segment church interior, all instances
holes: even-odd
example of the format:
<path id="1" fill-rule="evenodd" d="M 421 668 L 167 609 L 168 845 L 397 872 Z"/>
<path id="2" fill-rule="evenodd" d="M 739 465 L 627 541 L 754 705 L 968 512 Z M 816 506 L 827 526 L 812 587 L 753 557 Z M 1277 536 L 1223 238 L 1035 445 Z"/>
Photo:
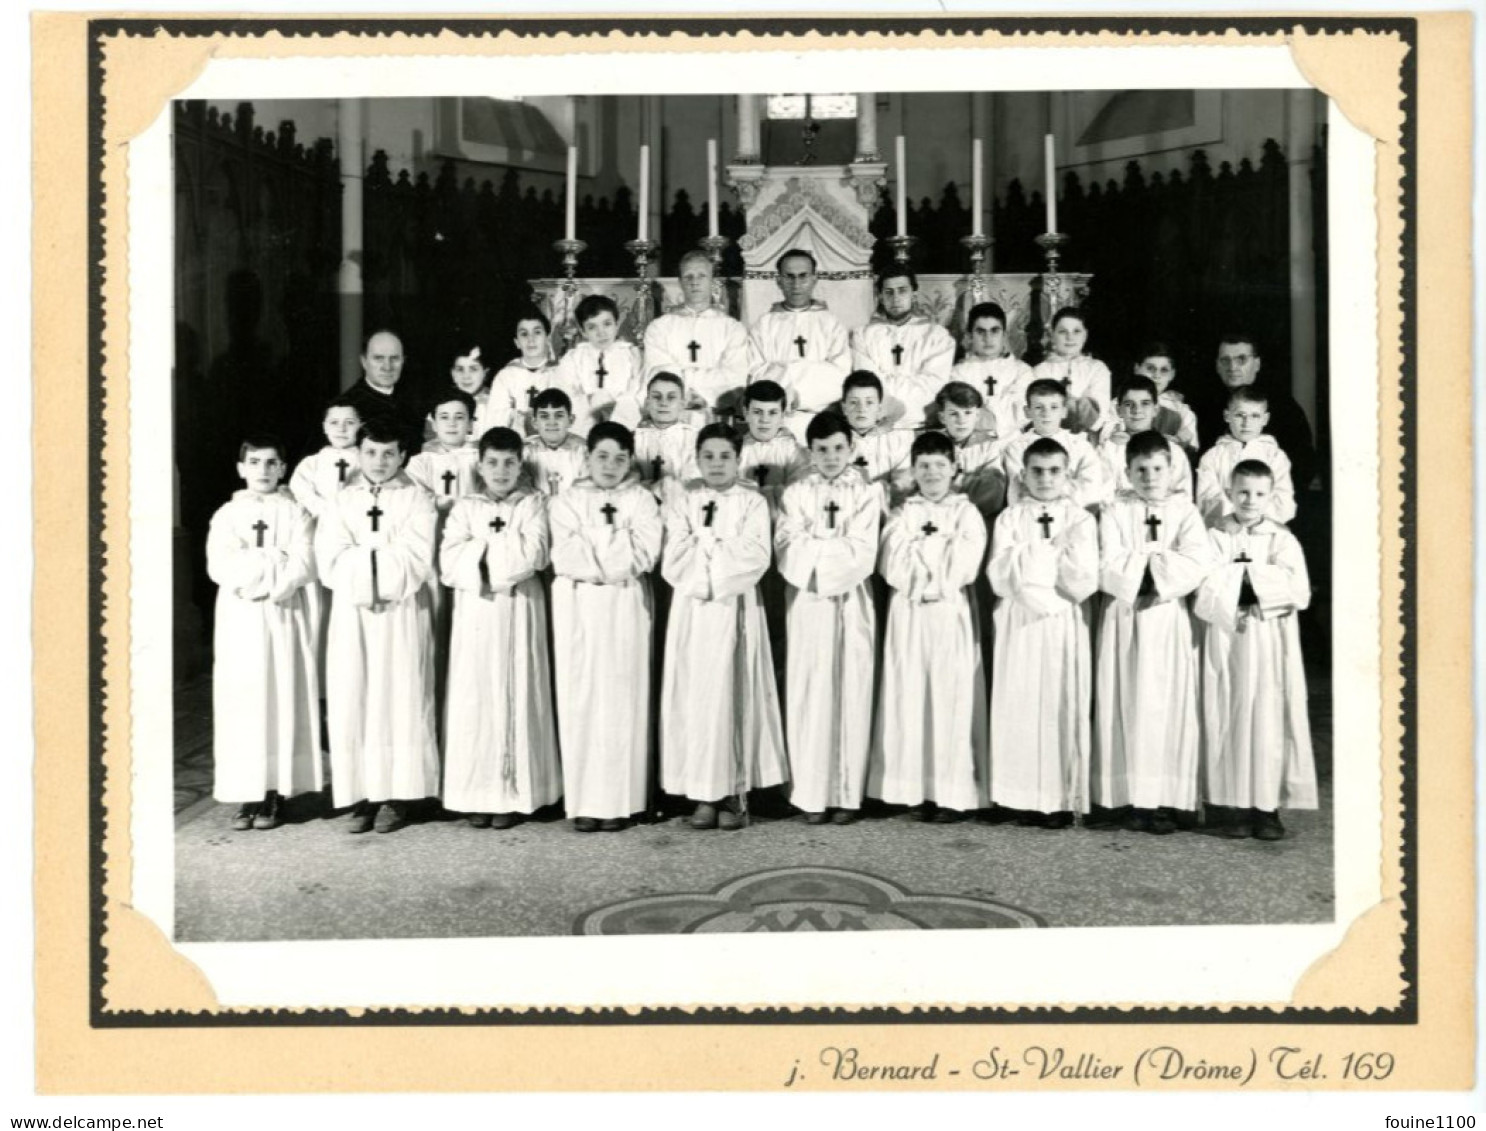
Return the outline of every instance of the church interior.
<path id="1" fill-rule="evenodd" d="M 182 941 L 809 930 L 1327 922 L 1333 915 L 1330 532 L 1325 98 L 1311 91 L 1257 89 L 435 98 L 175 104 L 174 596 L 176 931 Z M 773 268 L 781 251 L 803 246 L 819 260 L 819 296 L 851 327 L 872 315 L 872 275 L 895 263 L 916 272 L 919 308 L 960 337 L 969 303 L 994 299 L 1007 310 L 1012 345 L 1030 364 L 1042 359 L 1051 313 L 1072 304 L 1088 315 L 1090 349 L 1120 380 L 1152 339 L 1169 343 L 1182 389 L 1214 387 L 1216 343 L 1235 329 L 1255 337 L 1267 377 L 1286 388 L 1309 420 L 1316 472 L 1297 487 L 1295 532 L 1306 552 L 1315 597 L 1300 619 L 1321 800 L 1317 811 L 1286 813 L 1287 839 L 1231 841 L 1199 827 L 1158 838 L 1097 822 L 1058 831 L 1001 823 L 919 824 L 885 808 L 849 828 L 805 826 L 780 796 L 762 796 L 745 831 L 693 832 L 680 809 L 614 837 L 577 838 L 557 810 L 503 831 L 477 830 L 433 805 L 395 836 L 343 837 L 319 796 L 297 798 L 273 833 L 231 831 L 231 807 L 211 799 L 211 622 L 215 588 L 205 574 L 203 547 L 210 515 L 233 492 L 237 437 L 256 428 L 285 437 L 293 460 L 319 446 L 319 406 L 358 379 L 364 334 L 392 328 L 406 347 L 405 381 L 427 392 L 446 379 L 450 341 L 479 341 L 506 360 L 516 314 L 534 301 L 552 317 L 555 342 L 572 341 L 575 296 L 600 293 L 616 300 L 624 337 L 639 341 L 647 321 L 678 302 L 679 258 L 700 246 L 716 264 L 720 302 L 747 325 L 779 298 Z"/>

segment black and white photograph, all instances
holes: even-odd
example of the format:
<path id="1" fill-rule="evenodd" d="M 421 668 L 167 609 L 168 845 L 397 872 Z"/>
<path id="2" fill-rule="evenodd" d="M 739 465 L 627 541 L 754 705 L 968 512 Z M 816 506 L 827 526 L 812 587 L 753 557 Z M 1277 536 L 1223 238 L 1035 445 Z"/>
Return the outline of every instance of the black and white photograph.
<path id="1" fill-rule="evenodd" d="M 511 59 L 492 84 L 472 58 L 386 70 L 371 96 L 363 73 L 207 78 L 173 101 L 131 158 L 158 198 L 131 253 L 171 282 L 137 317 L 144 359 L 169 367 L 170 389 L 134 390 L 135 492 L 154 501 L 133 530 L 136 640 L 135 743 L 165 739 L 172 754 L 135 772 L 135 901 L 231 1004 L 477 1005 L 770 1001 L 1275 1001 L 1377 896 L 1377 714 L 1333 719 L 1334 654 L 1353 702 L 1376 701 L 1375 613 L 1336 614 L 1374 581 L 1335 571 L 1334 542 L 1368 552 L 1369 531 L 1333 503 L 1338 461 L 1376 461 L 1371 444 L 1360 401 L 1332 403 L 1336 349 L 1361 396 L 1377 379 L 1332 332 L 1359 308 L 1335 214 L 1370 199 L 1356 176 L 1361 136 L 1293 66 L 1173 55 L 1138 88 L 1100 81 L 1127 72 L 1114 52 L 1046 65 L 1009 55 L 995 82 L 975 79 L 975 51 L 860 65 L 828 53 L 775 62 L 732 90 L 702 55 L 658 74 L 618 55 L 593 68 Z M 563 971 L 459 981 L 451 942 Z M 764 936 L 833 935 L 737 981 L 722 974 Z M 1278 933 L 1215 976 L 1195 962 L 1260 926 Z M 407 959 L 372 978 L 326 942 Z M 914 973 L 886 990 L 858 976 L 885 953 Z M 1130 983 L 1069 973 L 1094 953 L 1120 965 Z M 883 79 L 878 92 L 840 92 L 865 72 Z M 1179 937 L 1194 966 L 1157 959 Z"/>

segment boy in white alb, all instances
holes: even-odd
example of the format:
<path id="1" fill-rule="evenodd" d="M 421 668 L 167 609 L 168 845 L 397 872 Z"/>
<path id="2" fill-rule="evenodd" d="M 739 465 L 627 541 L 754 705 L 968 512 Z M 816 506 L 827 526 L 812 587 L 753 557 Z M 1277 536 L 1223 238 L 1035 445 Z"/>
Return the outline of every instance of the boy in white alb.
<path id="1" fill-rule="evenodd" d="M 635 467 L 641 480 L 654 494 L 662 506 L 668 505 L 684 492 L 687 485 L 698 477 L 695 463 L 697 431 L 682 420 L 686 388 L 675 373 L 657 372 L 649 379 L 645 405 L 645 418 L 633 434 Z"/>
<path id="2" fill-rule="evenodd" d="M 538 394 L 533 403 L 532 418 L 535 435 L 526 438 L 523 455 L 524 467 L 530 483 L 539 493 L 549 498 L 562 492 L 586 474 L 588 449 L 585 441 L 570 433 L 573 420 L 571 401 L 567 394 L 558 388 L 549 388 Z"/>
<path id="3" fill-rule="evenodd" d="M 953 380 L 944 386 L 936 399 L 936 413 L 942 432 L 951 440 L 956 465 L 954 489 L 966 494 L 976 506 L 989 527 L 1005 504 L 1006 482 L 1002 457 L 1005 441 L 977 426 L 983 421 L 984 398 L 973 385 Z"/>
<path id="4" fill-rule="evenodd" d="M 1093 801 L 1108 809 L 1133 806 L 1124 827 L 1159 834 L 1171 833 L 1177 828 L 1176 812 L 1196 809 L 1200 742 L 1197 695 L 1198 658 L 1194 627 L 1185 597 L 1197 588 L 1213 564 L 1213 552 L 1200 516 L 1191 500 L 1169 493 L 1171 466 L 1169 441 L 1156 432 L 1136 434 L 1127 445 L 1128 472 L 1135 493 L 1115 499 L 1100 514 L 1100 588 L 1113 599 L 1105 601 L 1098 633 Z"/>
<path id="5" fill-rule="evenodd" d="M 619 313 L 616 303 L 606 295 L 588 295 L 578 302 L 574 316 L 584 338 L 576 343 L 559 359 L 558 372 L 562 387 L 579 389 L 587 404 L 590 423 L 611 419 L 632 429 L 639 423 L 645 386 L 645 374 L 641 352 L 634 344 L 619 339 Z"/>
<path id="6" fill-rule="evenodd" d="M 465 814 L 472 827 L 504 829 L 561 797 L 562 783 L 552 703 L 546 599 L 539 575 L 548 563 L 550 544 L 545 498 L 522 482 L 522 438 L 511 429 L 490 429 L 480 441 L 477 469 L 482 486 L 456 502 L 445 525 L 440 551 L 441 579 L 454 593 L 454 610 L 444 722 L 445 750 L 442 797 L 446 809 Z"/>
<path id="7" fill-rule="evenodd" d="M 531 435 L 533 431 L 531 416 L 537 395 L 548 388 L 560 388 L 570 399 L 577 429 L 581 432 L 587 417 L 586 401 L 577 385 L 566 377 L 552 358 L 550 343 L 550 322 L 545 314 L 533 307 L 521 314 L 516 323 L 515 342 L 520 352 L 518 358 L 502 368 L 491 382 L 488 415 L 490 425 L 509 427 L 523 435 Z"/>
<path id="8" fill-rule="evenodd" d="M 1104 363 L 1084 352 L 1089 337 L 1086 316 L 1074 307 L 1064 307 L 1056 313 L 1050 327 L 1051 353 L 1033 369 L 1032 380 L 1054 380 L 1062 385 L 1068 397 L 1067 427 L 1070 431 L 1097 435 L 1114 423 L 1110 370 Z"/>
<path id="9" fill-rule="evenodd" d="M 867 325 L 852 334 L 852 370 L 867 370 L 879 376 L 887 404 L 886 414 L 894 429 L 909 430 L 924 426 L 928 407 L 943 384 L 949 380 L 956 346 L 951 334 L 929 316 L 913 312 L 918 283 L 916 276 L 907 270 L 888 269 L 876 282 L 880 306 Z"/>
<path id="10" fill-rule="evenodd" d="M 1127 472 L 1125 454 L 1129 440 L 1135 435 L 1149 431 L 1165 435 L 1154 428 L 1158 410 L 1157 394 L 1154 384 L 1147 378 L 1137 376 L 1129 379 L 1121 391 L 1117 402 L 1118 424 L 1107 432 L 1098 449 L 1107 481 L 1111 484 L 1115 495 L 1132 493 L 1132 489 Z M 1195 496 L 1192 468 L 1185 450 L 1168 436 L 1167 440 L 1172 464 L 1171 492 L 1191 499 Z"/>
<path id="11" fill-rule="evenodd" d="M 1318 797 L 1307 707 L 1307 688 L 1296 613 L 1309 605 L 1310 587 L 1302 548 L 1287 528 L 1266 515 L 1273 478 L 1270 468 L 1257 461 L 1242 461 L 1234 468 L 1228 489 L 1233 509 L 1210 533 L 1217 563 L 1197 591 L 1193 610 L 1202 623 L 1202 720 L 1204 740 L 1204 793 L 1210 818 L 1223 809 L 1225 836 L 1277 840 L 1285 836 L 1278 809 L 1316 809 Z"/>
<path id="12" fill-rule="evenodd" d="M 1025 452 L 1039 438 L 1054 439 L 1069 456 L 1065 488 L 1079 505 L 1093 510 L 1111 498 L 1112 492 L 1102 461 L 1087 439 L 1066 429 L 1063 424 L 1067 409 L 1067 395 L 1060 381 L 1038 378 L 1027 388 L 1027 412 L 1031 425 L 1030 430 L 1018 433 L 1003 447 L 1002 458 L 1007 485 L 1007 503 L 1019 502 L 1023 488 L 1022 474 Z"/>
<path id="13" fill-rule="evenodd" d="M 282 442 L 270 437 L 250 437 L 240 448 L 237 470 L 245 486 L 212 516 L 206 547 L 208 576 L 218 585 L 213 643 L 213 797 L 218 801 L 238 804 L 233 829 L 272 829 L 280 823 L 280 799 L 323 788 L 320 753 L 320 690 L 315 645 L 318 627 L 305 588 L 315 575 L 310 514 L 279 488 L 285 469 Z"/>
<path id="14" fill-rule="evenodd" d="M 996 597 L 990 727 L 991 743 L 990 800 L 998 806 L 1020 811 L 1019 824 L 1058 829 L 1072 824 L 1073 813 L 1089 811 L 1090 710 L 1093 690 L 1089 599 L 1097 589 L 1099 565 L 1097 525 L 1093 517 L 1067 495 L 1067 455 L 1057 441 L 1041 437 L 1028 446 L 1021 473 L 1021 501 L 1002 512 L 995 524 L 987 574 Z"/>
<path id="15" fill-rule="evenodd" d="M 697 457 L 701 478 L 666 508 L 662 574 L 672 589 L 660 700 L 660 733 L 663 790 L 697 802 L 689 823 L 695 829 L 737 829 L 743 822 L 748 791 L 784 783 L 789 777 L 770 639 L 757 585 L 771 562 L 772 541 L 769 504 L 755 487 L 738 479 L 739 440 L 726 424 L 710 424 L 699 432 Z"/>
<path id="16" fill-rule="evenodd" d="M 1269 421 L 1268 403 L 1263 394 L 1249 385 L 1239 385 L 1231 390 L 1223 417 L 1230 430 L 1228 436 L 1221 437 L 1199 462 L 1197 478 L 1197 503 L 1207 524 L 1215 527 L 1234 510 L 1227 490 L 1233 469 L 1242 461 L 1251 460 L 1265 463 L 1272 471 L 1273 490 L 1268 500 L 1266 516 L 1285 525 L 1296 516 L 1296 499 L 1289 459 L 1272 436 L 1263 432 Z"/>
<path id="17" fill-rule="evenodd" d="M 656 318 L 647 325 L 644 342 L 644 357 L 647 379 L 662 371 L 675 375 L 683 382 L 688 423 L 697 427 L 732 411 L 733 401 L 747 383 L 752 362 L 752 347 L 744 325 L 713 304 L 713 267 L 705 252 L 694 250 L 682 255 L 677 273 L 684 304 Z"/>
<path id="18" fill-rule="evenodd" d="M 914 439 L 912 455 L 915 489 L 889 517 L 883 527 L 878 569 L 893 591 L 887 619 L 883 666 L 866 794 L 890 803 L 905 805 L 919 818 L 949 823 L 988 805 L 986 686 L 976 602 L 971 587 L 983 568 L 987 538 L 985 523 L 971 500 L 951 489 L 955 474 L 953 443 L 941 433 L 927 432 Z"/>
<path id="19" fill-rule="evenodd" d="M 1158 410 L 1155 427 L 1186 449 L 1190 461 L 1197 458 L 1199 436 L 1196 414 L 1188 404 L 1185 395 L 1175 387 L 1176 369 L 1173 350 L 1163 342 L 1153 341 L 1144 346 L 1138 356 L 1134 373 L 1152 381 L 1157 391 Z"/>
<path id="20" fill-rule="evenodd" d="M 785 426 L 787 392 L 780 384 L 768 379 L 761 379 L 750 384 L 744 391 L 744 420 L 747 430 L 742 440 L 739 477 L 754 484 L 769 502 L 772 511 L 776 511 L 784 488 L 810 471 L 809 453 Z"/>
<path id="21" fill-rule="evenodd" d="M 355 448 L 356 437 L 362 423 L 359 412 L 349 400 L 337 398 L 327 404 L 323 417 L 322 426 L 327 442 L 319 451 L 300 460 L 289 482 L 289 489 L 295 500 L 317 519 L 324 512 L 340 489 L 357 478 L 359 463 Z"/>
<path id="22" fill-rule="evenodd" d="M 647 775 L 651 735 L 652 606 L 649 574 L 661 555 L 663 524 L 654 495 L 630 476 L 634 438 L 621 424 L 601 421 L 589 432 L 589 474 L 550 501 L 553 631 L 558 721 L 566 809 L 578 832 L 621 831 L 647 804 Z"/>
<path id="23" fill-rule="evenodd" d="M 983 397 L 982 419 L 977 426 L 1004 440 L 1016 433 L 1026 423 L 1024 394 L 1032 379 L 1032 368 L 1020 359 L 1012 355 L 1007 337 L 1007 320 L 1003 308 L 995 302 L 982 302 L 971 307 L 966 320 L 966 356 L 951 369 L 951 379 L 974 387 Z"/>
<path id="24" fill-rule="evenodd" d="M 780 572 L 788 583 L 787 733 L 793 782 L 791 799 L 811 824 L 855 822 L 863 794 L 871 737 L 876 641 L 876 617 L 870 580 L 877 555 L 882 492 L 851 467 L 851 431 L 843 417 L 823 412 L 808 427 L 813 472 L 785 489 L 775 530 L 775 548 Z"/>
<path id="25" fill-rule="evenodd" d="M 754 358 L 752 382 L 767 380 L 781 385 L 788 393 L 790 411 L 786 426 L 797 439 L 803 438 L 810 418 L 831 406 L 851 367 L 848 331 L 825 304 L 813 298 L 818 269 L 813 254 L 800 249 L 790 249 L 777 260 L 777 281 L 784 299 L 759 318 L 751 330 Z"/>
<path id="26" fill-rule="evenodd" d="M 362 428 L 358 442 L 361 478 L 342 489 L 318 526 L 314 547 L 323 581 L 334 592 L 327 645 L 328 715 L 334 805 L 352 808 L 349 832 L 392 832 L 408 824 L 408 802 L 438 794 L 439 757 L 436 725 L 432 579 L 434 570 L 436 510 L 432 497 L 401 470 L 404 457 L 401 433 L 382 421 L 372 421 Z"/>
<path id="27" fill-rule="evenodd" d="M 853 450 L 852 466 L 869 482 L 877 485 L 882 492 L 884 512 L 902 498 L 912 486 L 910 455 L 914 434 L 889 428 L 881 422 L 884 409 L 883 385 L 875 373 L 863 370 L 851 373 L 842 384 L 841 411 L 851 429 Z"/>

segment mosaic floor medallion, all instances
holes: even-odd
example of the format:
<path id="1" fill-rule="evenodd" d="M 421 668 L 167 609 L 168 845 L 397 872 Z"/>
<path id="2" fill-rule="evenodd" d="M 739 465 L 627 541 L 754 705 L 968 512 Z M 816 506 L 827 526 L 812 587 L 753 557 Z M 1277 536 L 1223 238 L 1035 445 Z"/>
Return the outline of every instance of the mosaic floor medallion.
<path id="1" fill-rule="evenodd" d="M 1027 911 L 985 899 L 909 892 L 891 881 L 856 870 L 808 866 L 766 870 L 735 878 L 711 892 L 647 895 L 605 905 L 582 915 L 575 924 L 575 935 L 606 935 L 820 931 L 1022 928 L 1044 926 L 1042 920 Z"/>

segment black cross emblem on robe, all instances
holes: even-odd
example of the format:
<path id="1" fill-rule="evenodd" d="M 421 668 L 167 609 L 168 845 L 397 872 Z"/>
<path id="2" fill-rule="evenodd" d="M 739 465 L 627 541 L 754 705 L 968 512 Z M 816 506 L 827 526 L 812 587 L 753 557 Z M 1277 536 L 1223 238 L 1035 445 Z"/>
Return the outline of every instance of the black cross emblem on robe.
<path id="1" fill-rule="evenodd" d="M 1242 576 L 1238 600 L 1238 607 L 1255 606 L 1260 603 L 1256 593 L 1252 587 L 1247 569 L 1245 569 Z M 1238 556 L 1234 559 L 1234 563 L 1252 563 L 1253 559 L 1249 558 L 1245 549 L 1241 548 Z"/>
<path id="2" fill-rule="evenodd" d="M 704 516 L 704 526 L 710 528 L 713 524 L 717 507 L 716 501 L 709 501 L 701 508 Z"/>
<path id="3" fill-rule="evenodd" d="M 935 527 L 931 521 L 925 523 L 921 529 L 923 534 L 926 536 L 931 536 L 939 532 L 939 528 Z"/>
<path id="4" fill-rule="evenodd" d="M 606 502 L 604 506 L 598 509 L 604 515 L 607 525 L 614 526 L 614 517 L 617 512 L 617 508 L 610 502 Z"/>
<path id="5" fill-rule="evenodd" d="M 805 358 L 805 348 L 808 340 L 802 335 L 793 340 L 801 359 Z"/>
<path id="6" fill-rule="evenodd" d="M 691 363 L 695 364 L 698 359 L 698 353 L 701 347 L 697 341 L 693 340 L 686 347 L 689 352 Z"/>
<path id="7" fill-rule="evenodd" d="M 441 477 L 444 487 L 444 493 L 447 495 L 451 493 L 453 484 L 457 479 L 457 475 L 451 470 L 446 470 Z"/>
<path id="8" fill-rule="evenodd" d="M 334 462 L 338 470 L 338 483 L 345 484 L 350 464 L 346 458 L 342 457 Z"/>
<path id="9" fill-rule="evenodd" d="M 853 461 L 852 466 L 859 468 L 865 473 L 868 469 L 869 463 L 865 455 L 860 455 Z"/>
<path id="10" fill-rule="evenodd" d="M 894 360 L 894 367 L 901 366 L 904 347 L 900 344 L 895 344 L 892 348 L 892 352 Z"/>
<path id="11" fill-rule="evenodd" d="M 764 464 L 758 464 L 751 470 L 757 484 L 761 486 L 765 483 L 769 472 L 768 466 Z"/>
<path id="12" fill-rule="evenodd" d="M 268 529 L 268 525 L 260 518 L 253 524 L 252 528 L 255 532 L 256 536 L 256 547 L 261 549 L 264 545 L 264 534 Z"/>
<path id="13" fill-rule="evenodd" d="M 375 533 L 379 531 L 379 520 L 385 513 L 380 507 L 374 496 L 374 500 L 372 508 L 367 512 L 367 516 L 371 521 L 372 532 Z"/>
<path id="14" fill-rule="evenodd" d="M 835 529 L 835 517 L 841 508 L 833 499 L 823 508 L 826 514 L 828 523 L 828 528 Z"/>
<path id="15" fill-rule="evenodd" d="M 603 389 L 604 378 L 608 375 L 608 371 L 604 366 L 602 352 L 599 357 L 597 366 L 595 372 L 599 388 Z"/>
<path id="16" fill-rule="evenodd" d="M 664 458 L 658 455 L 651 460 L 652 479 L 660 479 L 664 467 Z"/>
<path id="17" fill-rule="evenodd" d="M 1148 512 L 1147 518 L 1145 519 L 1144 524 L 1148 529 L 1147 541 L 1156 541 L 1158 537 L 1158 532 L 1159 528 L 1162 524 L 1161 518 L 1153 512 Z"/>
<path id="18" fill-rule="evenodd" d="M 504 529 L 507 524 L 503 518 L 498 515 L 490 521 L 489 526 L 492 531 L 499 533 Z"/>
<path id="19" fill-rule="evenodd" d="M 1053 517 L 1050 513 L 1043 511 L 1035 521 L 1042 527 L 1042 535 L 1044 539 L 1050 539 L 1051 535 L 1050 531 L 1054 521 Z"/>
<path id="20" fill-rule="evenodd" d="M 994 374 L 986 377 L 987 395 L 994 397 L 997 383 Z"/>
<path id="21" fill-rule="evenodd" d="M 527 389 L 528 411 L 534 409 L 534 402 L 540 391 L 534 384 Z"/>

